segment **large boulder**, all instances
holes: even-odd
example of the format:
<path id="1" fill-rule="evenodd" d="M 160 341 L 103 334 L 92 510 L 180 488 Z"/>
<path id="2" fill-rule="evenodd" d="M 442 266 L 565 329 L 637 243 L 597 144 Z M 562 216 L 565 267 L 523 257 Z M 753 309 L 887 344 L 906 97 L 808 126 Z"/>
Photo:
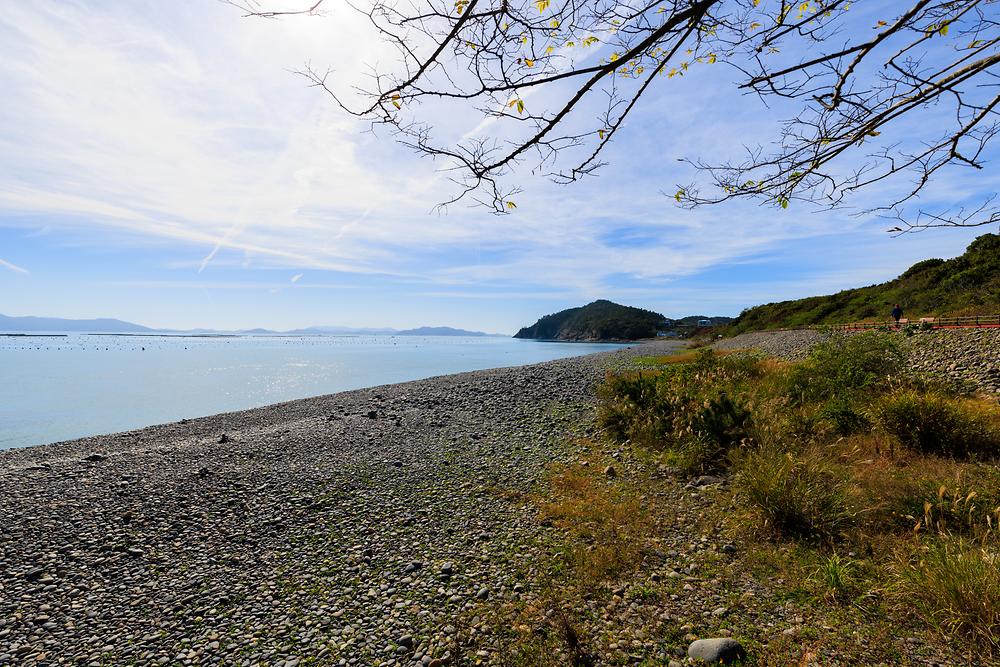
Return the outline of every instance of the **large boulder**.
<path id="1" fill-rule="evenodd" d="M 713 664 L 722 664 L 727 665 L 746 658 L 746 653 L 742 646 L 735 640 L 731 638 L 712 638 L 694 641 L 689 647 L 688 656 L 693 659 Z"/>

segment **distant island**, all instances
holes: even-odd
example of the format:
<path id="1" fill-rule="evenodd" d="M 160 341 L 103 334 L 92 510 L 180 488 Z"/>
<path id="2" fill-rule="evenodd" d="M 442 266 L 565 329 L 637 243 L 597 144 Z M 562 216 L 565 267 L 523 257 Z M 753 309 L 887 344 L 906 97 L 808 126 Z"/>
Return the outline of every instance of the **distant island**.
<path id="1" fill-rule="evenodd" d="M 520 329 L 514 336 L 516 338 L 567 341 L 623 341 L 654 337 L 660 329 L 666 325 L 667 320 L 662 314 L 638 308 L 620 305 L 607 300 L 598 300 L 581 307 L 572 308 L 544 316 L 531 326 Z"/>
<path id="2" fill-rule="evenodd" d="M 114 333 L 146 333 L 156 331 L 144 326 L 116 319 L 107 318 L 89 319 L 71 319 L 29 316 L 19 317 L 11 317 L 0 314 L 0 331 L 17 332 L 91 332 Z"/>
<path id="3" fill-rule="evenodd" d="M 500 335 L 443 326 L 432 327 L 426 326 L 411 329 L 401 330 L 390 328 L 357 328 L 337 326 L 318 326 L 284 331 L 256 328 L 235 331 L 204 329 L 175 330 L 171 329 L 156 329 L 117 319 L 107 318 L 85 319 L 75 319 L 29 316 L 12 317 L 0 314 L 0 332 L 77 332 L 81 333 L 194 334 L 297 335 L 387 335 L 410 336 L 456 336 L 475 337 L 496 336 Z"/>
<path id="4" fill-rule="evenodd" d="M 431 327 L 425 326 L 417 328 L 399 331 L 395 335 L 406 336 L 451 336 L 482 337 L 492 335 L 478 331 L 471 331 L 447 327 Z"/>
<path id="5" fill-rule="evenodd" d="M 845 290 L 835 294 L 764 304 L 744 310 L 731 326 L 730 333 L 821 324 L 842 323 L 873 319 L 888 319 L 894 303 L 900 304 L 906 317 L 913 319 L 921 317 L 972 314 L 991 314 L 1000 312 L 1000 235 L 984 234 L 973 241 L 963 255 L 949 260 L 929 259 L 916 263 L 895 279 L 884 283 Z"/>

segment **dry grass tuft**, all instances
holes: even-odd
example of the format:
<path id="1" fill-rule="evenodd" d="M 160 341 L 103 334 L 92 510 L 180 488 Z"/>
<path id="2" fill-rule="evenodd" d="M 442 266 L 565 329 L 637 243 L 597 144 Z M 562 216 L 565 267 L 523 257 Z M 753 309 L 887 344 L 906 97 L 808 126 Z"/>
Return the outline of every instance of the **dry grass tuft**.
<path id="1" fill-rule="evenodd" d="M 603 472 L 604 465 L 591 463 L 588 467 L 578 464 L 555 469 L 546 495 L 538 499 L 539 508 L 543 519 L 566 533 L 568 546 L 564 556 L 579 582 L 596 584 L 637 565 L 641 561 L 644 538 L 653 524 L 648 510 L 630 485 L 621 485 L 607 479 Z"/>
<path id="2" fill-rule="evenodd" d="M 965 539 L 944 537 L 938 540 L 925 540 L 913 551 L 905 555 L 900 565 L 901 596 L 902 604 L 917 611 L 926 621 L 949 635 L 965 635 L 981 643 L 980 647 L 989 652 L 1000 651 L 1000 566 L 995 542 L 990 549 Z"/>

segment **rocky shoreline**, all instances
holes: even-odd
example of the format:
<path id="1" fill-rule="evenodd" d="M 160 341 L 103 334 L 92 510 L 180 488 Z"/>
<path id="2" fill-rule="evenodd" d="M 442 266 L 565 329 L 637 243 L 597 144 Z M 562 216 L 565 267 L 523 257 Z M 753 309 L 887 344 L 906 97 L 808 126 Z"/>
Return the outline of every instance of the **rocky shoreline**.
<path id="1" fill-rule="evenodd" d="M 1000 329 L 945 329 L 928 331 L 916 331 L 910 336 L 900 333 L 904 348 L 908 351 L 911 367 L 919 372 L 949 378 L 981 391 L 1000 393 Z M 792 361 L 803 360 L 814 345 L 829 335 L 812 330 L 788 330 L 780 331 L 746 333 L 715 343 L 713 347 L 720 350 L 757 349 L 769 355 Z"/>
<path id="2" fill-rule="evenodd" d="M 634 354 L 666 353 L 678 343 L 650 343 L 643 346 L 529 366 L 473 372 L 326 396 L 100 437 L 0 452 L 0 649 L 0 665 L 402 665 L 462 664 L 478 658 L 474 627 L 470 634 L 460 622 L 489 600 L 516 599 L 527 585 L 517 573 L 531 573 L 531 558 L 521 548 L 539 528 L 530 510 L 507 499 L 505 493 L 531 487 L 551 461 L 567 455 L 571 435 L 589 424 L 594 387 L 608 369 L 628 364 Z"/>

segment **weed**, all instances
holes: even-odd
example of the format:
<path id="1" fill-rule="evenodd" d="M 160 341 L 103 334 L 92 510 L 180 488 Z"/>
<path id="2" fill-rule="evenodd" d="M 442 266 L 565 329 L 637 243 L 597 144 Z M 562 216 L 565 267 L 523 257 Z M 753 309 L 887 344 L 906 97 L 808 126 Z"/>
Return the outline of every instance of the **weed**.
<path id="1" fill-rule="evenodd" d="M 906 558 L 901 567 L 903 599 L 931 624 L 948 633 L 969 635 L 979 640 L 990 651 L 1000 650 L 1000 565 L 995 548 L 987 549 L 960 538 L 930 539 Z"/>
<path id="2" fill-rule="evenodd" d="M 973 400 L 949 397 L 935 393 L 922 393 L 909 389 L 902 389 L 885 396 L 874 405 L 872 412 L 875 420 L 881 428 L 894 437 L 903 447 L 918 452 L 963 457 L 975 454 L 992 457 L 1000 453 L 1000 415 L 995 408 Z"/>
<path id="3" fill-rule="evenodd" d="M 814 573 L 814 579 L 825 592 L 826 597 L 838 601 L 844 601 L 854 588 L 854 572 L 856 568 L 854 562 L 835 553 L 834 553 L 828 556 L 824 557 Z"/>
<path id="4" fill-rule="evenodd" d="M 803 403 L 826 400 L 836 396 L 845 396 L 862 392 L 869 394 L 884 390 L 891 378 L 901 371 L 906 358 L 895 336 L 874 332 L 867 332 L 860 334 L 832 337 L 815 347 L 807 360 L 795 366 L 789 376 L 788 393 L 794 402 Z"/>
<path id="5" fill-rule="evenodd" d="M 852 508 L 846 485 L 827 463 L 813 452 L 798 455 L 769 448 L 763 448 L 747 455 L 741 463 L 736 479 L 736 489 L 762 520 L 763 524 L 784 536 L 831 541 L 840 537 L 854 522 L 857 513 Z"/>
<path id="6" fill-rule="evenodd" d="M 595 470 L 597 466 L 589 468 L 575 466 L 562 469 L 552 476 L 550 489 L 544 498 L 540 499 L 540 508 L 543 520 L 548 520 L 556 527 L 565 531 L 570 538 L 563 553 L 564 559 L 582 582 L 595 584 L 611 576 L 635 566 L 642 558 L 642 540 L 651 521 L 636 492 L 608 484 Z"/>

